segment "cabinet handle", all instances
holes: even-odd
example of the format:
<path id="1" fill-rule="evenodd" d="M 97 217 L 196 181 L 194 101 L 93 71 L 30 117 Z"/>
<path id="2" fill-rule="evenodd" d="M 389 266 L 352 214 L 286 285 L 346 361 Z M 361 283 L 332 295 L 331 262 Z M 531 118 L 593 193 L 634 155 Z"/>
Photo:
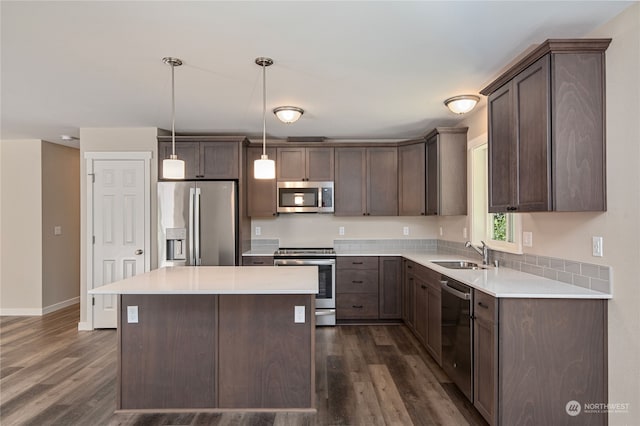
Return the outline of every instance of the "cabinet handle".
<path id="1" fill-rule="evenodd" d="M 363 308 L 363 305 L 352 305 L 352 308 L 361 309 Z"/>
<path id="2" fill-rule="evenodd" d="M 479 302 L 478 301 L 478 306 L 485 309 L 489 309 L 489 306 L 484 304 L 485 303 Z"/>
<path id="3" fill-rule="evenodd" d="M 364 282 L 361 280 L 352 280 L 352 283 L 357 284 L 361 284 Z"/>
<path id="4" fill-rule="evenodd" d="M 252 263 L 256 265 L 261 265 L 265 263 L 263 261 L 259 262 L 255 261 Z"/>
<path id="5" fill-rule="evenodd" d="M 353 265 L 361 265 L 364 263 L 362 262 L 352 262 Z"/>
<path id="6" fill-rule="evenodd" d="M 426 289 L 426 286 L 425 285 L 421 285 L 421 286 L 422 289 Z"/>
<path id="7" fill-rule="evenodd" d="M 505 209 L 508 211 L 514 211 L 518 210 L 518 207 L 510 206 L 509 206 Z"/>
<path id="8" fill-rule="evenodd" d="M 407 265 L 408 270 L 409 269 L 412 269 L 412 265 Z"/>
<path id="9" fill-rule="evenodd" d="M 425 214 L 425 212 L 422 212 L 419 214 L 424 216 Z"/>

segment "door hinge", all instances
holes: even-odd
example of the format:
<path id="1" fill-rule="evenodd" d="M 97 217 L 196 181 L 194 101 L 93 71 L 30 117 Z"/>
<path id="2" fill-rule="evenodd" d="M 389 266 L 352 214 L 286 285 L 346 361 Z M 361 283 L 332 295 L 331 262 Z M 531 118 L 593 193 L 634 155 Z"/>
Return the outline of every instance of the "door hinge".
<path id="1" fill-rule="evenodd" d="M 92 179 L 92 183 L 95 183 L 95 173 L 88 173 L 89 177 L 90 175 Z"/>
<path id="2" fill-rule="evenodd" d="M 95 297 L 92 297 L 92 306 L 95 306 Z"/>

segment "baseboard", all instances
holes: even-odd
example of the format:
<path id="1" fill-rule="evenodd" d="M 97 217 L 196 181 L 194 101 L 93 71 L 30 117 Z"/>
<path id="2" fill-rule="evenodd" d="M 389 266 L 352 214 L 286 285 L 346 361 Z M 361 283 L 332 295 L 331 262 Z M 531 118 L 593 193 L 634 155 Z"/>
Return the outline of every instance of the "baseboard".
<path id="1" fill-rule="evenodd" d="M 91 323 L 89 322 L 79 322 L 78 325 L 78 330 L 81 331 L 92 331 L 94 330 Z"/>
<path id="2" fill-rule="evenodd" d="M 41 316 L 64 308 L 76 304 L 80 303 L 80 297 L 76 297 L 42 308 L 43 309 L 35 308 L 0 308 L 0 316 Z"/>
<path id="3" fill-rule="evenodd" d="M 42 316 L 42 309 L 36 308 L 2 308 L 0 311 L 0 316 Z"/>
<path id="4" fill-rule="evenodd" d="M 57 311 L 66 307 L 71 306 L 75 304 L 79 304 L 80 300 L 79 296 L 74 298 L 63 301 L 43 308 L 42 311 L 42 315 Z"/>

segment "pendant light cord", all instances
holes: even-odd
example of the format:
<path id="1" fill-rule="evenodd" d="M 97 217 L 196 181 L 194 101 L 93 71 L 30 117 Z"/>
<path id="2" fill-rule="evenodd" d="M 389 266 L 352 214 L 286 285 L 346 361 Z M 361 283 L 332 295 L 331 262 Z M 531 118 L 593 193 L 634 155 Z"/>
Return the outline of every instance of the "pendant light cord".
<path id="1" fill-rule="evenodd" d="M 175 92 L 174 69 L 174 64 L 172 61 L 171 65 L 172 87 L 172 158 L 176 159 L 175 148 Z"/>
<path id="2" fill-rule="evenodd" d="M 266 155 L 266 68 L 264 60 L 262 64 L 263 76 L 263 155 Z"/>

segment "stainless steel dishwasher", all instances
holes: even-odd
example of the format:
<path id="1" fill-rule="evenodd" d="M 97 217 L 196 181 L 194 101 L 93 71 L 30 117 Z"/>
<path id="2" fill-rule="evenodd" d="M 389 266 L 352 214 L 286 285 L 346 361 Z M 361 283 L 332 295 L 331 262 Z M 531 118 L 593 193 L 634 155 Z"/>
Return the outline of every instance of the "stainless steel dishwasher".
<path id="1" fill-rule="evenodd" d="M 441 325 L 442 347 L 442 367 L 449 377 L 469 400 L 473 402 L 473 342 L 472 338 L 473 328 L 473 292 L 471 288 L 442 274 L 441 279 L 442 292 L 441 297 Z"/>

